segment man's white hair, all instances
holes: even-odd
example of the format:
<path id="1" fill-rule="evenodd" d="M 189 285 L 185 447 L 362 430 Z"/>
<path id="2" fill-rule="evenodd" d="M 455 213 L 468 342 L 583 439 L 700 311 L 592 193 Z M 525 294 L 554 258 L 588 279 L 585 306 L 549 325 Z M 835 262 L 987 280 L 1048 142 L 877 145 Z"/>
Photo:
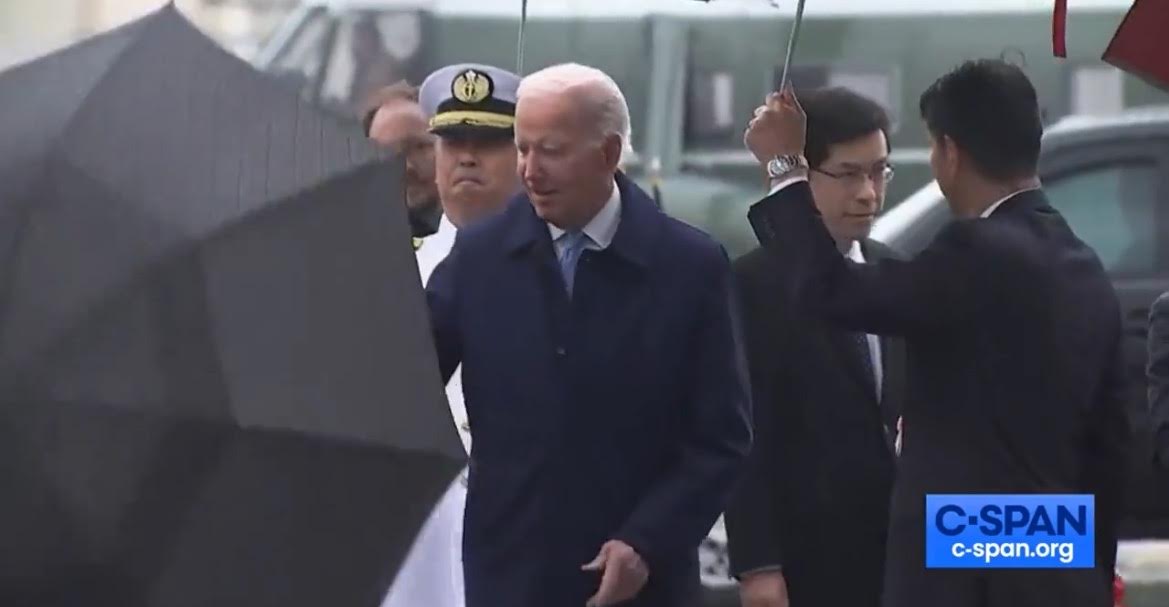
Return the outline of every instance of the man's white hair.
<path id="1" fill-rule="evenodd" d="M 542 69 L 523 78 L 517 90 L 517 100 L 529 93 L 564 93 L 574 89 L 578 100 L 585 102 L 587 110 L 593 112 L 601 137 L 615 135 L 621 137 L 622 145 L 620 163 L 627 161 L 632 154 L 630 113 L 624 95 L 611 77 L 599 69 L 575 63 L 564 63 Z"/>

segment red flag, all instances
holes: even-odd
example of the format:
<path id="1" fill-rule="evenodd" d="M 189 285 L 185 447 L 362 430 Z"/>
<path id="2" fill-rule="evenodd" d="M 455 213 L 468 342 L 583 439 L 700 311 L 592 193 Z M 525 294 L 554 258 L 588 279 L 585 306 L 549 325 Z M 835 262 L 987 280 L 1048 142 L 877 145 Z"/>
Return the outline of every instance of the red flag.
<path id="1" fill-rule="evenodd" d="M 1162 0 L 1136 0 L 1121 24 L 1103 57 L 1105 61 L 1119 68 L 1141 77 L 1163 88 L 1169 88 L 1169 22 L 1169 2 Z"/>
<path id="2" fill-rule="evenodd" d="M 1053 35 L 1053 52 L 1055 56 L 1066 58 L 1066 28 L 1067 6 L 1067 0 L 1056 0 L 1052 23 Z"/>

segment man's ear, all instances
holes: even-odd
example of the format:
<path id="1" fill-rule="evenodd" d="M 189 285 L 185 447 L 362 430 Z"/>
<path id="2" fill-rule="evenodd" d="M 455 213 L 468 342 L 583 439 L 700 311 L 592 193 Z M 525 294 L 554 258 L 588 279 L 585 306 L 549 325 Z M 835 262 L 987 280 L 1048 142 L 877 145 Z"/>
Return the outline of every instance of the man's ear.
<path id="1" fill-rule="evenodd" d="M 606 166 L 614 171 L 618 170 L 623 145 L 622 138 L 618 135 L 610 134 L 605 136 L 602 144 L 602 148 L 604 159 Z"/>
<path id="2" fill-rule="evenodd" d="M 960 167 L 965 161 L 964 154 L 961 149 L 957 144 L 949 135 L 944 135 L 941 141 L 942 147 L 944 152 L 943 157 L 948 174 L 953 175 L 957 174 Z"/>

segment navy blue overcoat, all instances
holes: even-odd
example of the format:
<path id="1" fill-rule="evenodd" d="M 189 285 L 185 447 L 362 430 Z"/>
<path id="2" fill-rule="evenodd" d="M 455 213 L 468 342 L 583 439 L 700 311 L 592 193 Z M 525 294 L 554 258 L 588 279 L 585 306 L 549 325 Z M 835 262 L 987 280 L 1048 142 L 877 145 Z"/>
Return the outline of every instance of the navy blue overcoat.
<path id="1" fill-rule="evenodd" d="M 452 254 L 433 272 L 427 291 L 440 365 L 447 378 L 461 361 L 463 388 L 473 440 L 463 545 L 468 607 L 582 607 L 599 586 L 599 573 L 581 571 L 608 539 L 621 539 L 640 552 L 650 568 L 650 581 L 631 607 L 677 607 L 692 604 L 698 588 L 697 547 L 722 510 L 751 442 L 749 391 L 739 342 L 731 270 L 725 250 L 707 235 L 663 214 L 637 185 L 617 174 L 622 203 L 619 226 L 609 248 L 584 252 L 579 262 L 572 299 L 566 293 L 546 223 L 537 217 L 525 195 L 517 196 L 503 212 L 459 232 Z"/>

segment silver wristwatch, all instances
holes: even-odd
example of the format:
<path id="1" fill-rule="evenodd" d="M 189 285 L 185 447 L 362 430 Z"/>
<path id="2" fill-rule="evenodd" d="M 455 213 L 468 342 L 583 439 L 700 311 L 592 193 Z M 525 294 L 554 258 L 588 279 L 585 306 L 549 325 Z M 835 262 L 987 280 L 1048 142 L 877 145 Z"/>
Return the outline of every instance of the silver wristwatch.
<path id="1" fill-rule="evenodd" d="M 780 179 L 786 176 L 795 170 L 808 168 L 808 164 L 803 155 L 795 154 L 776 156 L 769 161 L 766 166 L 769 179 Z"/>

